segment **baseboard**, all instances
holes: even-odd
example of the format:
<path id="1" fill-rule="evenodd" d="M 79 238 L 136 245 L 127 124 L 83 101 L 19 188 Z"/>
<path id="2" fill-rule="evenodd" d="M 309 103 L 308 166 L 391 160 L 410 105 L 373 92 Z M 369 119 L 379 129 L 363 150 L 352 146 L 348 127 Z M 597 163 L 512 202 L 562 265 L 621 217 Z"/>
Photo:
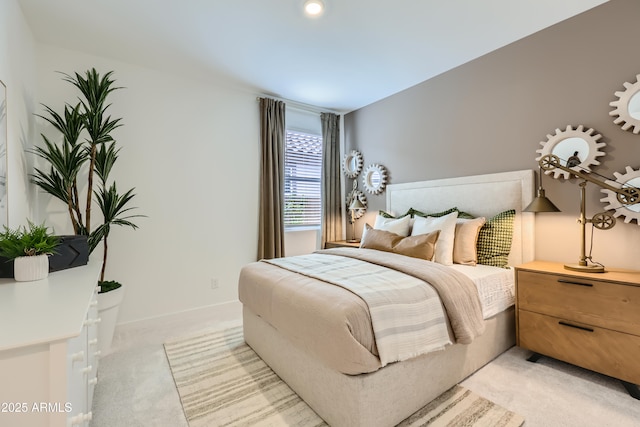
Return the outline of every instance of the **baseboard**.
<path id="1" fill-rule="evenodd" d="M 175 312 L 121 323 L 116 326 L 116 331 L 121 328 L 130 328 L 143 327 L 151 323 L 157 325 L 164 321 L 171 322 L 178 318 L 184 317 L 185 315 L 192 316 L 204 315 L 209 316 L 214 312 L 216 316 L 220 316 L 222 321 L 230 321 L 242 318 L 242 305 L 239 300 L 235 300 L 222 303 Z"/>

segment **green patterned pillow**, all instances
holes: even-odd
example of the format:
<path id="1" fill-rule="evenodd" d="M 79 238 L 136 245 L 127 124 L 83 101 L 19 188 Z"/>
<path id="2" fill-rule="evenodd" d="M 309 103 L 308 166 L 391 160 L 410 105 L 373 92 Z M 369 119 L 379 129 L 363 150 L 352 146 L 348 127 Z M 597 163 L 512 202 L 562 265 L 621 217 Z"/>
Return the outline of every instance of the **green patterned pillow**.
<path id="1" fill-rule="evenodd" d="M 461 219 L 475 219 L 476 217 L 466 212 L 458 210 L 458 218 Z"/>
<path id="2" fill-rule="evenodd" d="M 402 218 L 408 215 L 409 215 L 411 210 L 407 211 L 408 212 L 402 215 L 396 216 L 395 216 L 388 212 L 381 210 L 379 210 L 378 213 L 381 216 L 385 218 L 391 219 L 396 218 Z"/>
<path id="3" fill-rule="evenodd" d="M 480 230 L 478 235 L 477 246 L 478 264 L 481 264 L 506 268 L 508 267 L 508 258 L 511 247 L 513 231 L 513 224 L 515 216 L 515 209 L 502 212 L 487 220 Z"/>
<path id="4" fill-rule="evenodd" d="M 407 213 L 408 214 L 410 214 L 412 218 L 416 216 L 425 217 L 441 217 L 451 213 L 458 210 L 457 209 L 456 207 L 440 212 L 434 213 L 425 213 L 417 210 L 411 207 Z"/>

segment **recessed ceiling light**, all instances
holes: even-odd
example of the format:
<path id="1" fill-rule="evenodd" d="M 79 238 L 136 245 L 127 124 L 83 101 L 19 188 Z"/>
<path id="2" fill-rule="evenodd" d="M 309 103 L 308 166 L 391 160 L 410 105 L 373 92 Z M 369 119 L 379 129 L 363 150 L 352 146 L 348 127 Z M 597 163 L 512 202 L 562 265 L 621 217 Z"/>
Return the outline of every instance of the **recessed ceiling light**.
<path id="1" fill-rule="evenodd" d="M 306 15 L 312 17 L 317 17 L 323 14 L 324 8 L 324 3 L 320 0 L 307 0 L 304 4 L 304 10 Z"/>

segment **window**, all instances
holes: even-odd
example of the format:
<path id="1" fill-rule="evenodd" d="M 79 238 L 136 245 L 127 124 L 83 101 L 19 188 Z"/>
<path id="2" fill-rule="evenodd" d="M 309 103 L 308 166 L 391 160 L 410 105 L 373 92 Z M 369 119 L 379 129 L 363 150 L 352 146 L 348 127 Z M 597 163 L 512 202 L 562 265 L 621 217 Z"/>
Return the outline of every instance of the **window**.
<path id="1" fill-rule="evenodd" d="M 322 159 L 322 136 L 297 131 L 287 130 L 285 143 L 284 178 L 284 222 L 285 228 L 306 227 L 315 227 L 320 226 L 321 218 L 321 181 Z"/>

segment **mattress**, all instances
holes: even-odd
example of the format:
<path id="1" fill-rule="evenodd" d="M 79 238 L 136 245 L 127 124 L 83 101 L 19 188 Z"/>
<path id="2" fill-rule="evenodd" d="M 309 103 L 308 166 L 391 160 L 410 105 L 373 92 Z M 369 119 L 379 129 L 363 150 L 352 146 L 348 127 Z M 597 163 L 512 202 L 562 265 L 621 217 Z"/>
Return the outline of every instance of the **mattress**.
<path id="1" fill-rule="evenodd" d="M 239 284 L 239 299 L 248 308 L 308 353 L 313 355 L 338 372 L 353 375 L 376 371 L 382 366 L 379 360 L 368 308 L 361 298 L 343 288 L 263 262 L 257 262 L 245 266 L 241 272 Z M 509 280 L 509 273 L 513 278 L 513 271 L 485 266 L 451 266 L 472 279 L 481 296 L 482 314 L 485 319 L 511 305 L 505 296 L 512 292 L 513 280 Z M 505 284 L 506 290 L 497 289 L 500 284 Z"/>

